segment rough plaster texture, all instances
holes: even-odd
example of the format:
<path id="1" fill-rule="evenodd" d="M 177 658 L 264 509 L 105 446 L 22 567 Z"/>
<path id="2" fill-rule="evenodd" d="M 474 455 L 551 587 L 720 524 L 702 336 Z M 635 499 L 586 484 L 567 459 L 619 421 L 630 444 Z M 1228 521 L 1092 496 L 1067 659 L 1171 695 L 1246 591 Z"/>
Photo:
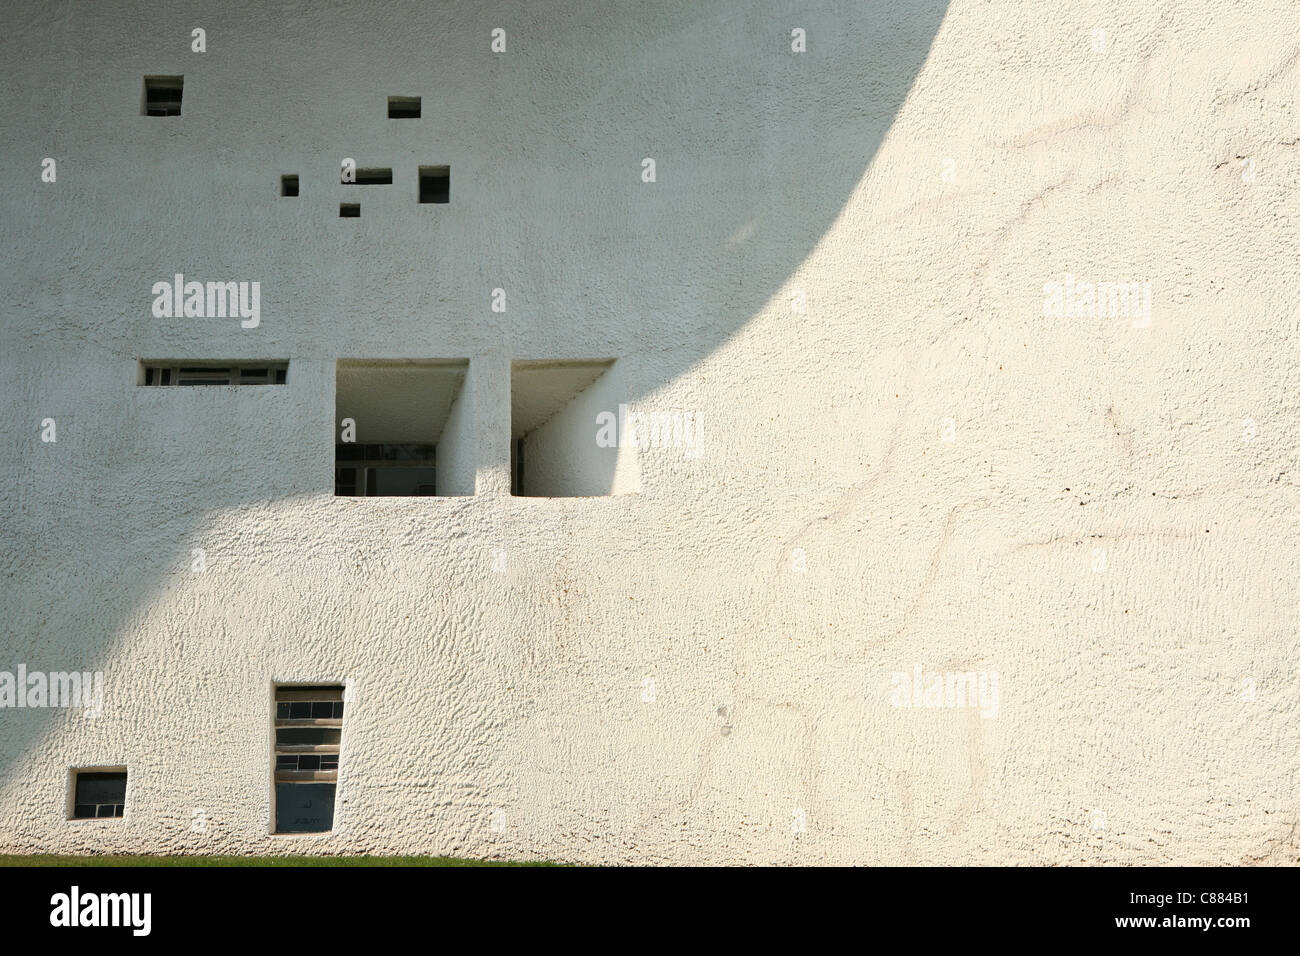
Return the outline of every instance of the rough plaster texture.
<path id="1" fill-rule="evenodd" d="M 692 3 L 5 4 L 2 217 L 3 668 L 104 670 L 104 712 L 0 710 L 0 850 L 29 852 L 422 853 L 618 862 L 1165 863 L 1296 862 L 1298 850 L 1296 283 L 1296 84 L 1300 11 L 1292 0 L 1068 3 L 924 1 Z M 614 356 L 635 407 L 700 412 L 709 424 L 704 455 L 639 452 L 640 493 L 584 499 L 509 496 L 510 360 Z M 371 358 L 466 358 L 474 497 L 358 500 L 331 497 L 335 362 Z M 327 836 L 270 836 L 271 685 L 278 680 L 350 681 L 335 831 Z M 140 356 L 290 358 L 287 387 L 147 390 L 134 385 Z M 262 321 L 152 318 L 149 286 L 180 270 L 192 279 L 262 281 Z M 914 669 L 998 672 L 998 711 L 893 707 L 890 675 Z M 1044 284 L 1063 277 L 1151 283 L 1152 319 L 1044 316 Z M 102 823 L 64 820 L 70 766 L 128 764 L 127 817 Z M 163 121 L 137 116 L 142 75 L 185 74 L 183 116 Z M 415 203 L 417 165 L 451 165 L 451 204 Z M 337 186 L 340 158 L 394 168 L 393 186 Z M 420 121 L 387 121 L 387 95 L 423 95 Z M 300 198 L 277 197 L 283 173 L 301 175 Z M 361 197 L 361 219 L 338 219 L 337 203 Z M 208 53 L 189 52 L 192 28 L 207 29 Z M 57 158 L 57 183 L 38 181 L 45 156 Z M 490 53 L 492 28 L 507 29 L 507 53 Z M 39 441 L 43 418 L 57 420 L 57 444 Z M 807 30 L 807 53 L 790 52 L 794 27 Z"/>

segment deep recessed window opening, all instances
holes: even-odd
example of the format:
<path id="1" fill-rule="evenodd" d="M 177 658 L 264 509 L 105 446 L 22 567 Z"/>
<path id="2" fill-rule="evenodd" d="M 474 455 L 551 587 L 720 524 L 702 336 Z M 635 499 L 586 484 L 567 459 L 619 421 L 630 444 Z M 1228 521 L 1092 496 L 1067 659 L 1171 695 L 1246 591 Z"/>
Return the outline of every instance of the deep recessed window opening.
<path id="1" fill-rule="evenodd" d="M 341 496 L 436 496 L 436 445 L 419 443 L 337 443 L 336 448 L 335 494 Z"/>
<path id="2" fill-rule="evenodd" d="M 298 175 L 283 175 L 281 178 L 281 196 L 286 197 L 299 197 L 299 179 Z"/>
<path id="3" fill-rule="evenodd" d="M 328 832 L 332 830 L 345 702 L 343 684 L 326 685 L 288 685 L 275 688 L 275 701 L 273 758 L 274 764 L 274 833 Z"/>
<path id="4" fill-rule="evenodd" d="M 158 117 L 177 116 L 181 115 L 181 105 L 183 89 L 183 76 L 145 76 L 144 81 L 144 102 L 143 111 L 144 115 Z"/>
<path id="5" fill-rule="evenodd" d="M 119 818 L 124 814 L 127 774 L 125 768 L 112 769 L 99 769 L 73 770 L 72 819 Z"/>
<path id="6" fill-rule="evenodd" d="M 161 360 L 141 362 L 142 374 L 138 384 L 145 386 L 189 386 L 212 385 L 236 386 L 259 385 L 279 385 L 286 384 L 288 361 L 208 361 Z"/>
<path id="7" fill-rule="evenodd" d="M 340 203 L 339 216 L 343 218 L 360 218 L 360 203 Z"/>
<path id="8" fill-rule="evenodd" d="M 419 118 L 421 114 L 421 98 L 408 96 L 388 96 L 388 117 L 394 119 L 402 119 Z"/>
<path id="9" fill-rule="evenodd" d="M 392 168 L 357 168 L 354 183 L 345 183 L 345 185 L 385 185 L 392 184 Z"/>
<path id="10" fill-rule="evenodd" d="M 630 493 L 639 489 L 639 473 L 635 471 L 628 455 L 620 466 L 620 450 L 617 441 L 599 441 L 599 422 L 624 402 L 619 377 L 609 374 L 615 365 L 612 359 L 516 360 L 511 363 L 511 426 L 510 437 L 511 495 L 526 497 L 586 497 Z"/>
<path id="11" fill-rule="evenodd" d="M 464 386 L 470 365 L 465 359 L 340 359 L 337 366 L 334 483 L 336 497 L 442 497 L 474 494 L 477 469 L 472 419 Z"/>
<path id="12" fill-rule="evenodd" d="M 419 203 L 449 203 L 449 188 L 450 166 L 419 166 Z"/>

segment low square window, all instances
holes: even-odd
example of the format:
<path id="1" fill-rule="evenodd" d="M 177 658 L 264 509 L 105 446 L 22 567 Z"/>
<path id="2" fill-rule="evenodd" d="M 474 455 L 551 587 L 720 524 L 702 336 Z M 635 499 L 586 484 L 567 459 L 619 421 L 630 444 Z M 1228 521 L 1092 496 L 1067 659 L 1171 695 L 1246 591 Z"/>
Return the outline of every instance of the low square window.
<path id="1" fill-rule="evenodd" d="M 89 769 L 73 771 L 72 819 L 116 818 L 124 816 L 127 774 L 125 769 Z"/>
<path id="2" fill-rule="evenodd" d="M 421 118 L 421 98 L 408 96 L 389 96 L 388 101 L 388 117 L 392 119 L 400 119 Z"/>
<path id="3" fill-rule="evenodd" d="M 276 385 L 286 384 L 288 361 L 225 362 L 221 361 L 146 360 L 141 362 L 142 370 L 138 383 L 144 386 L 190 386 L 219 385 L 223 386 Z"/>

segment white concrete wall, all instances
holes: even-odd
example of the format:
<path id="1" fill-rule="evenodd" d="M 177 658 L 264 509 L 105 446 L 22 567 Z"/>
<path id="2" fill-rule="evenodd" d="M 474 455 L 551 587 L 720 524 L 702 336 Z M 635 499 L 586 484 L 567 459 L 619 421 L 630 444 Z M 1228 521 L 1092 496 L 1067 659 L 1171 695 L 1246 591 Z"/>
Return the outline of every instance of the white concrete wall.
<path id="1" fill-rule="evenodd" d="M 475 446 L 475 430 L 477 423 L 472 407 L 474 389 L 468 382 L 474 371 L 469 368 L 437 443 L 437 467 L 436 482 L 439 495 L 474 495 L 476 475 Z"/>
<path id="2" fill-rule="evenodd" d="M 0 435 L 5 489 L 0 565 L 3 669 L 103 670 L 103 713 L 0 709 L 0 850 L 16 851 L 423 853 L 632 862 L 1173 863 L 1295 862 L 1297 855 L 1296 457 L 1294 43 L 1300 16 L 1292 0 L 1126 4 L 896 0 L 855 4 L 791 1 L 759 5 L 507 2 L 308 7 L 54 2 L 9 9 L 0 43 L 8 103 L 0 118 L 7 174 L 0 182 Z M 704 455 L 641 454 L 639 495 L 538 500 L 509 496 L 510 360 L 617 356 L 631 404 L 702 412 L 709 427 Z M 333 498 L 333 381 L 339 357 L 469 357 L 474 497 L 358 500 Z M 271 687 L 275 680 L 351 682 L 335 832 L 326 837 L 270 837 Z M 139 357 L 290 358 L 290 385 L 229 391 L 137 388 Z M 180 271 L 195 279 L 262 281 L 262 323 L 152 317 L 150 284 Z M 1044 287 L 1065 276 L 1151 283 L 1152 320 L 1044 315 Z M 893 674 L 996 671 L 998 709 L 896 707 Z M 66 822 L 68 768 L 121 763 L 131 768 L 125 820 Z M 184 114 L 173 121 L 137 116 L 143 74 L 184 73 Z M 451 164 L 451 204 L 414 203 L 417 165 Z M 335 185 L 341 157 L 395 169 L 392 187 Z M 423 95 L 421 121 L 387 121 L 387 95 Z M 301 175 L 300 199 L 277 197 L 280 174 Z M 338 219 L 338 201 L 360 195 L 362 218 Z M 189 52 L 192 28 L 207 29 L 208 53 Z M 57 159 L 57 183 L 39 181 L 42 158 Z M 791 53 L 791 29 L 806 29 L 808 52 Z M 507 53 L 488 48 L 496 26 L 507 29 Z M 492 289 L 507 289 L 507 312 L 490 311 Z M 57 420 L 57 443 L 40 441 L 43 419 Z"/>

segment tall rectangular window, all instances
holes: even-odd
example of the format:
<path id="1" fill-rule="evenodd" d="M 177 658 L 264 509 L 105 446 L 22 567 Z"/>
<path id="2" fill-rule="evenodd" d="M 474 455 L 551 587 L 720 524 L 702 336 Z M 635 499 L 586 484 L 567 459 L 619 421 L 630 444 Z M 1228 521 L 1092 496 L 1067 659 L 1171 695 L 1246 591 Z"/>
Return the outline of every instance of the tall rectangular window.
<path id="1" fill-rule="evenodd" d="M 344 706 L 343 685 L 315 685 L 311 686 L 283 686 L 275 689 L 274 754 L 274 833 L 328 832 L 332 829 L 339 765 Z"/>
<path id="2" fill-rule="evenodd" d="M 420 203 L 449 203 L 449 189 L 450 167 L 446 165 L 439 166 L 419 166 L 418 189 Z"/>

